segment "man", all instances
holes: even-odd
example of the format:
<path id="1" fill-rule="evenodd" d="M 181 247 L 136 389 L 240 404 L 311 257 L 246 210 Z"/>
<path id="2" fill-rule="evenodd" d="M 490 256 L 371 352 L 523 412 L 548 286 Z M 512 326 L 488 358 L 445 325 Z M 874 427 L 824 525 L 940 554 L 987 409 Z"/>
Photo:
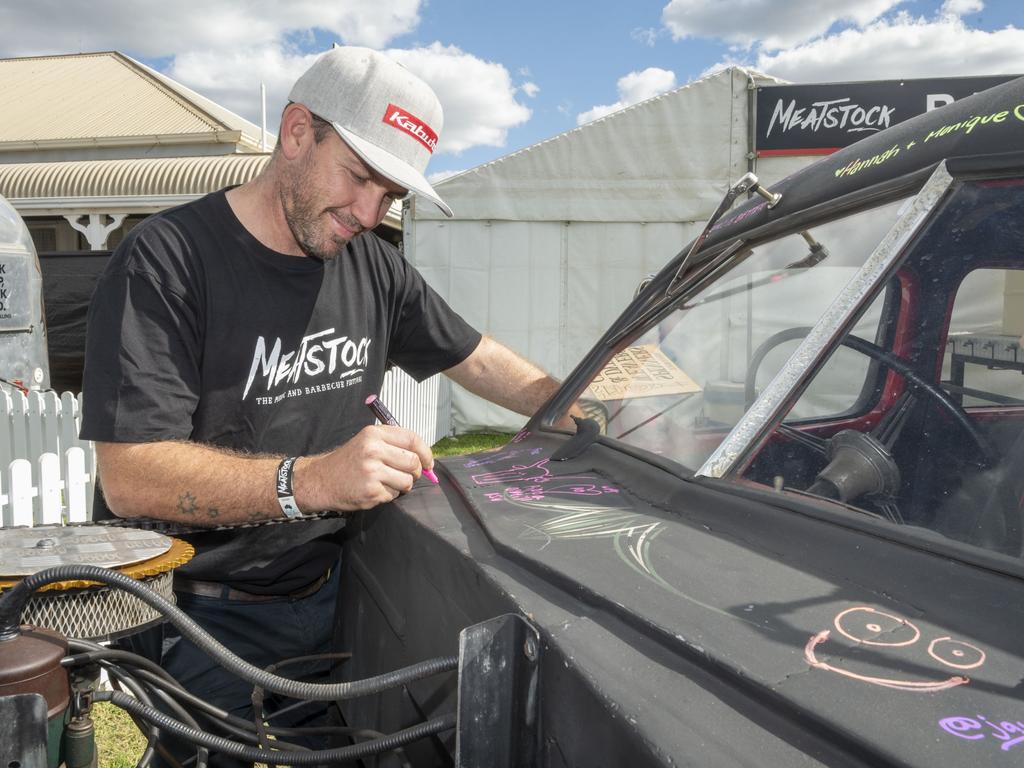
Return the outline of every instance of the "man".
<path id="1" fill-rule="evenodd" d="M 531 413 L 556 389 L 554 380 L 495 341 L 482 337 L 444 303 L 395 249 L 368 232 L 381 222 L 392 202 L 412 191 L 452 214 L 422 175 L 441 129 L 441 106 L 427 85 L 381 53 L 359 48 L 337 48 L 321 56 L 296 83 L 282 117 L 278 144 L 265 170 L 253 181 L 152 217 L 134 229 L 112 257 L 91 302 L 86 359 L 82 437 L 96 441 L 102 496 L 97 498 L 97 515 L 142 516 L 199 526 L 217 527 L 326 511 L 367 510 L 409 491 L 434 459 L 419 435 L 400 427 L 377 425 L 363 401 L 378 391 L 386 366 L 393 361 L 419 380 L 440 371 L 469 390 L 522 413 Z M 217 531 L 191 536 L 197 556 L 175 574 L 179 605 L 236 652 L 259 666 L 328 648 L 338 578 L 329 577 L 340 553 L 341 518 Z M 250 692 L 168 629 L 161 663 L 187 687 L 206 699 L 245 716 Z"/>

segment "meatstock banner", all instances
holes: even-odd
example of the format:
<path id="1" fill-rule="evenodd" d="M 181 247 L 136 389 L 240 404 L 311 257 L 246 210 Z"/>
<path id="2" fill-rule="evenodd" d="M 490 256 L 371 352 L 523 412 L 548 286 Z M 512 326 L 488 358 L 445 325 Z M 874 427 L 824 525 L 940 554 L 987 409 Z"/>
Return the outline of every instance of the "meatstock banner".
<path id="1" fill-rule="evenodd" d="M 898 123 L 1013 79 L 1018 75 L 948 78 L 763 86 L 758 89 L 756 107 L 756 151 L 759 156 L 813 154 L 827 154 Z"/>

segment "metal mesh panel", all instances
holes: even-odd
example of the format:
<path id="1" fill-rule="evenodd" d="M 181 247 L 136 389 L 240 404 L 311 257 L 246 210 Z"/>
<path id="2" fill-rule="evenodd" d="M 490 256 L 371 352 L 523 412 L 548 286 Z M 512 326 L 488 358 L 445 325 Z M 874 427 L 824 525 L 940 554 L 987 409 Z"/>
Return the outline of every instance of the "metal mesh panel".
<path id="1" fill-rule="evenodd" d="M 137 598 L 124 591 L 107 587 L 39 592 L 31 597 L 22 615 L 21 623 L 52 629 L 67 637 L 94 640 L 105 640 L 126 634 L 163 619 L 160 613 Z M 173 602 L 173 573 L 167 572 L 139 580 L 152 591 Z"/>

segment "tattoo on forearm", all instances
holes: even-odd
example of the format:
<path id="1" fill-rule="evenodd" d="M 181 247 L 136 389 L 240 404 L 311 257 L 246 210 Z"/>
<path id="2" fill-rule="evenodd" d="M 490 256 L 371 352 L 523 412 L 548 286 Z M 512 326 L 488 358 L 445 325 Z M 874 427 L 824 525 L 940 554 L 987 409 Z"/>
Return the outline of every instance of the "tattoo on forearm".
<path id="1" fill-rule="evenodd" d="M 182 515 L 195 516 L 198 510 L 198 505 L 195 496 L 190 492 L 186 491 L 179 498 L 177 505 L 177 509 Z"/>
<path id="2" fill-rule="evenodd" d="M 207 511 L 210 518 L 218 518 L 220 513 L 218 509 L 214 507 L 210 507 Z"/>

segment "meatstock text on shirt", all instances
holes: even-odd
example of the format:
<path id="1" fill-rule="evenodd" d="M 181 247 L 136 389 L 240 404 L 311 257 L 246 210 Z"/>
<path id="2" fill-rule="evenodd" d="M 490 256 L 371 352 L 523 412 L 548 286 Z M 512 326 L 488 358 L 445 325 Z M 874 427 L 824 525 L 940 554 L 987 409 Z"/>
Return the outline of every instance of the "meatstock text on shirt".
<path id="1" fill-rule="evenodd" d="M 343 335 L 335 335 L 335 328 L 331 328 L 303 336 L 296 349 L 282 353 L 282 339 L 276 338 L 268 353 L 268 342 L 262 335 L 256 341 L 251 365 L 242 398 L 246 399 L 258 376 L 264 383 L 264 392 L 271 393 L 278 387 L 293 387 L 301 383 L 311 385 L 329 382 L 354 381 L 352 377 L 362 372 L 366 368 L 371 340 L 365 337 L 356 339 Z"/>

